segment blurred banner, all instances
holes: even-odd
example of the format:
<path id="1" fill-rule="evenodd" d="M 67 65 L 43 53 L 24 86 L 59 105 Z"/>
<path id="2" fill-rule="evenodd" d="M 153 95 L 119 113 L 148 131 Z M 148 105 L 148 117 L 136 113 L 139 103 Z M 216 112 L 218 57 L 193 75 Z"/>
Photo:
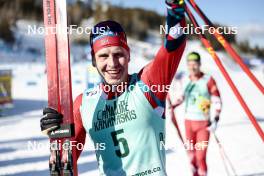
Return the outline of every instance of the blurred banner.
<path id="1" fill-rule="evenodd" d="M 12 101 L 12 96 L 11 92 L 12 86 L 11 87 L 12 77 L 12 71 L 10 70 L 0 70 L 0 105 L 6 104 L 7 103 L 11 103 Z"/>

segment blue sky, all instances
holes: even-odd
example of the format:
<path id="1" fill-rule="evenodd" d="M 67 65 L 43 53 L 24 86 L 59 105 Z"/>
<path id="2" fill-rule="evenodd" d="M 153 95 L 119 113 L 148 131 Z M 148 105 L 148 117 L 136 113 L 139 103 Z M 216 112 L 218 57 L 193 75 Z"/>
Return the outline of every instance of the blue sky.
<path id="1" fill-rule="evenodd" d="M 232 25 L 243 24 L 250 22 L 259 23 L 264 23 L 264 9 L 263 11 L 264 5 L 264 0 L 249 0 L 245 1 L 237 0 L 196 0 L 197 4 L 202 8 L 209 18 L 215 21 Z M 126 7 L 139 7 L 153 10 L 157 11 L 161 14 L 165 14 L 164 0 L 108 0 L 103 1 L 110 1 L 112 4 L 119 5 Z"/>
<path id="2" fill-rule="evenodd" d="M 196 0 L 196 2 L 209 18 L 214 22 L 226 25 L 238 27 L 238 40 L 249 40 L 252 46 L 257 45 L 264 47 L 264 0 L 203 0 Z M 119 5 L 125 7 L 139 7 L 156 11 L 164 15 L 166 14 L 166 9 L 164 4 L 164 0 L 102 0 L 104 1 L 108 1 L 115 5 Z"/>

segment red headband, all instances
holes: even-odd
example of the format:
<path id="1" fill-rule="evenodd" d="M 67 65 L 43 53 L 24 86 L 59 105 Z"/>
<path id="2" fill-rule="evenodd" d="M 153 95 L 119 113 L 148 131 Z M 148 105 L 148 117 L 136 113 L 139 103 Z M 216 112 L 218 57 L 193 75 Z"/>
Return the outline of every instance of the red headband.
<path id="1" fill-rule="evenodd" d="M 125 39 L 121 36 L 105 36 L 101 38 L 96 40 L 94 44 L 93 45 L 93 53 L 95 53 L 99 50 L 103 48 L 109 47 L 112 46 L 120 46 L 127 50 L 129 53 L 129 48 Z"/>

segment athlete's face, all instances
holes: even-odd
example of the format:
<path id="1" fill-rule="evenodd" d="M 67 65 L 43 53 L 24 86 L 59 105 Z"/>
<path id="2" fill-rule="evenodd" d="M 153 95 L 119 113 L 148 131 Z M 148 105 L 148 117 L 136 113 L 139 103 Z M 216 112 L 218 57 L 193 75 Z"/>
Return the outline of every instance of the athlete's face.
<path id="1" fill-rule="evenodd" d="M 187 64 L 188 70 L 190 75 L 193 76 L 194 76 L 200 73 L 200 63 L 196 61 L 188 61 Z"/>
<path id="2" fill-rule="evenodd" d="M 117 85 L 123 82 L 127 81 L 128 75 L 128 64 L 130 60 L 130 56 L 127 50 L 122 47 L 118 46 L 110 46 L 112 47 L 107 47 L 101 49 L 95 53 L 95 64 L 99 73 L 104 79 L 107 84 L 112 85 Z"/>

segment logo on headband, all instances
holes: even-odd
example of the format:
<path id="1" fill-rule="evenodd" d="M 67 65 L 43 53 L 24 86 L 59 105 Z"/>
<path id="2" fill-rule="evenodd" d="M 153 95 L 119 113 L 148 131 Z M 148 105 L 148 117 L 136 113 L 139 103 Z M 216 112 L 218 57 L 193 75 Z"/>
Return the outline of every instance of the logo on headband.
<path id="1" fill-rule="evenodd" d="M 100 45 L 106 45 L 110 43 L 108 39 L 109 38 L 102 38 L 104 39 L 100 40 Z"/>

